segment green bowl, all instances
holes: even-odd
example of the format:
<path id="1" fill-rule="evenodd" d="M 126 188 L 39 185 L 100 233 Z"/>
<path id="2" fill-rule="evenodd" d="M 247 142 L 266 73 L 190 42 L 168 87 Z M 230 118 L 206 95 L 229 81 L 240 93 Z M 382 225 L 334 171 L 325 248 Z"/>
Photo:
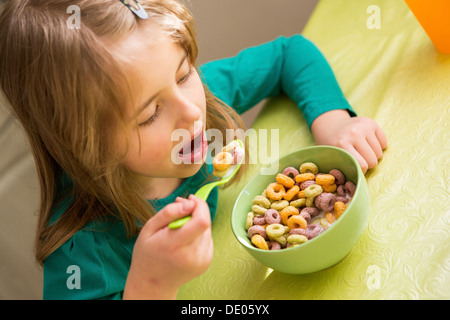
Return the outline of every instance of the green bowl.
<path id="1" fill-rule="evenodd" d="M 304 274 L 319 271 L 333 266 L 346 257 L 359 239 L 367 224 L 370 207 L 368 188 L 365 178 L 355 158 L 343 149 L 329 146 L 315 146 L 302 149 L 292 153 L 278 160 L 278 172 L 268 175 L 260 172 L 246 185 L 239 195 L 234 205 L 231 220 L 231 224 L 234 235 L 247 252 L 262 264 L 279 272 L 290 274 Z M 356 183 L 355 193 L 344 214 L 325 231 L 318 236 L 301 245 L 286 249 L 269 251 L 256 248 L 251 243 L 245 227 L 247 214 L 251 209 L 252 201 L 255 196 L 261 194 L 267 185 L 275 181 L 276 174 L 281 172 L 285 167 L 292 166 L 298 168 L 302 162 L 313 162 L 319 167 L 319 171 L 327 173 L 335 167 L 345 173 L 346 179 Z"/>

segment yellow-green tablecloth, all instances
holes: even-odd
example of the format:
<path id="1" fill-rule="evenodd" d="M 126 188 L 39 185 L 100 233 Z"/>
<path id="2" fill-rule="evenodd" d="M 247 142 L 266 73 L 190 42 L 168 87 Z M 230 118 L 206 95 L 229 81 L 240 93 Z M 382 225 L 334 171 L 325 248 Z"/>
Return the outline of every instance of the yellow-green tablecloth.
<path id="1" fill-rule="evenodd" d="M 308 275 L 286 275 L 265 267 L 252 258 L 240 245 L 234 237 L 230 225 L 230 217 L 234 201 L 248 180 L 260 169 L 261 165 L 251 165 L 244 178 L 232 187 L 220 191 L 218 209 L 213 225 L 214 258 L 208 271 L 182 287 L 177 299 L 450 299 L 450 146 L 450 55 L 439 54 L 403 0 L 321 0 L 302 34 L 314 42 L 321 50 L 331 65 L 346 97 L 359 115 L 372 118 L 381 126 L 387 135 L 389 146 L 378 166 L 366 174 L 371 200 L 371 207 L 368 226 L 359 241 L 347 257 L 334 267 Z M 315 144 L 304 119 L 293 103 L 285 97 L 269 101 L 253 125 L 254 129 L 280 129 L 280 156 Z M 366 21 L 374 12 L 366 9 L 372 5 L 378 6 L 381 20 L 380 29 L 369 29 Z M 257 151 L 257 146 L 252 145 L 249 150 Z"/>

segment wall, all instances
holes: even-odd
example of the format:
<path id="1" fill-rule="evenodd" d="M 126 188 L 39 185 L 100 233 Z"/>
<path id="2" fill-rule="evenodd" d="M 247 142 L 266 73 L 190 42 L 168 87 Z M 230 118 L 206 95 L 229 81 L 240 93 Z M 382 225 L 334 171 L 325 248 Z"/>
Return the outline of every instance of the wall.
<path id="1" fill-rule="evenodd" d="M 212 60 L 236 55 L 242 49 L 269 41 L 281 35 L 288 36 L 301 32 L 319 0 L 200 0 L 190 0 L 190 8 L 197 22 L 197 27 L 199 46 L 199 62 L 204 63 Z M 245 125 L 250 126 L 261 109 L 263 102 L 242 115 Z"/>

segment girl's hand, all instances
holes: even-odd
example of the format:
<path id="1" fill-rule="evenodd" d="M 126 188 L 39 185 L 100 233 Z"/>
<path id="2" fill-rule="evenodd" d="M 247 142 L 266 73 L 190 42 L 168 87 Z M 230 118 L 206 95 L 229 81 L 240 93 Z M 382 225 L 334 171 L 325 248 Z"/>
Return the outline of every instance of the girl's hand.
<path id="1" fill-rule="evenodd" d="M 177 198 L 175 202 L 168 205 L 161 210 L 144 225 L 136 241 L 133 251 L 132 262 L 128 275 L 123 296 L 124 299 L 175 299 L 179 287 L 194 278 L 206 271 L 210 264 L 213 254 L 213 244 L 211 234 L 211 223 L 209 207 L 206 202 L 190 194 L 188 199 Z M 188 215 L 193 216 L 185 225 L 180 228 L 172 230 L 168 228 L 168 223 Z"/>
<path id="2" fill-rule="evenodd" d="M 363 117 L 351 117 L 346 110 L 339 109 L 327 112 L 321 115 L 314 120 L 311 126 L 311 131 L 315 140 L 318 145 L 329 145 L 339 147 L 346 150 L 355 157 L 364 173 L 378 164 L 378 160 L 382 157 L 383 151 L 387 146 L 387 141 L 384 133 L 378 125 L 374 121 L 369 118 Z"/>

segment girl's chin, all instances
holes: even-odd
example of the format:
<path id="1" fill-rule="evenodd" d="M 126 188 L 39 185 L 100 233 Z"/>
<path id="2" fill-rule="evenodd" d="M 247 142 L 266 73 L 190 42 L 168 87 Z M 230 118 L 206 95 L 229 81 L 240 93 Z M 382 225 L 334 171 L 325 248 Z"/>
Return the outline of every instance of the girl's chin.
<path id="1" fill-rule="evenodd" d="M 174 168 L 173 172 L 174 172 L 176 176 L 186 178 L 191 176 L 197 173 L 201 168 L 206 161 L 206 154 L 204 155 L 194 159 L 196 161 L 190 162 L 183 162 L 178 164 L 174 164 Z"/>
<path id="2" fill-rule="evenodd" d="M 182 178 L 187 178 L 196 174 L 201 168 L 205 162 L 206 160 L 206 154 L 205 156 L 192 163 L 182 163 L 178 165 L 175 166 L 178 167 L 174 170 L 180 173 L 179 177 L 180 176 L 184 177 Z"/>

